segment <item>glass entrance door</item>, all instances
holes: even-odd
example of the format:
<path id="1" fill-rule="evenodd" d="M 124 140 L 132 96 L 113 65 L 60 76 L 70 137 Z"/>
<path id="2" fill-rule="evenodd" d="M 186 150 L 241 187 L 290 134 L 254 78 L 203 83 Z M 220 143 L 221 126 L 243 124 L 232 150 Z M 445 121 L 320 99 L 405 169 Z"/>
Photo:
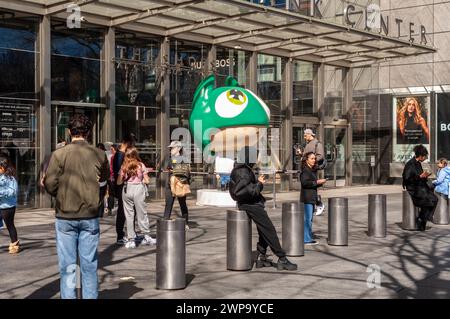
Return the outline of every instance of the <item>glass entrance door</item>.
<path id="1" fill-rule="evenodd" d="M 347 131 L 346 127 L 329 126 L 325 126 L 324 131 L 324 149 L 325 155 L 327 162 L 327 166 L 325 169 L 325 178 L 328 178 L 327 186 L 341 187 L 345 186 L 346 171 L 346 167 L 345 162 L 346 156 L 345 152 L 346 146 Z"/>
<path id="2" fill-rule="evenodd" d="M 94 124 L 91 136 L 88 138 L 89 142 L 95 145 L 100 141 L 98 139 L 99 135 L 98 128 L 99 130 L 98 119 L 99 113 L 97 108 L 88 107 L 70 106 L 65 106 L 57 105 L 52 108 L 52 151 L 55 150 L 57 145 L 64 142 L 69 143 L 70 141 L 70 137 L 69 133 L 68 126 L 70 119 L 73 115 L 78 113 L 86 115 Z"/>
<path id="3" fill-rule="evenodd" d="M 295 125 L 293 128 L 293 148 L 292 152 L 293 156 L 293 167 L 292 169 L 296 170 L 300 169 L 300 157 L 295 155 L 295 151 L 299 148 L 303 150 L 306 144 L 306 142 L 304 138 L 304 133 L 305 129 L 309 128 L 313 130 L 316 134 L 318 133 L 318 129 L 316 126 L 308 124 L 301 124 L 299 125 Z"/>

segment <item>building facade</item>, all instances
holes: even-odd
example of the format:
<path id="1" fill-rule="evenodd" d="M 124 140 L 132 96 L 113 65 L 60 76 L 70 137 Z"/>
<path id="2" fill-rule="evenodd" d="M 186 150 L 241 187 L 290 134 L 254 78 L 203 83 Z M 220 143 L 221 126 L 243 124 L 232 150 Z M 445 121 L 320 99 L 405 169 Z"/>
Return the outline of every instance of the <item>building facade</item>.
<path id="1" fill-rule="evenodd" d="M 445 18 L 450 11 L 450 1 L 343 1 L 339 0 L 277 1 L 193 1 L 147 0 L 124 4 L 120 0 L 74 1 L 0 1 L 0 120 L 2 128 L 0 148 L 11 156 L 19 171 L 19 205 L 26 207 L 48 207 L 51 203 L 39 184 L 43 164 L 59 142 L 68 141 L 67 120 L 75 113 L 87 114 L 95 124 L 91 142 L 119 142 L 125 134 L 135 133 L 139 150 L 147 165 L 155 168 L 152 187 L 155 197 L 161 197 L 164 174 L 158 173 L 174 129 L 188 126 L 192 98 L 197 85 L 206 76 L 214 72 L 219 86 L 229 74 L 260 96 L 272 110 L 271 129 L 278 128 L 280 133 L 280 170 L 296 170 L 292 146 L 303 141 L 303 129 L 314 128 L 324 145 L 328 163 L 325 173 L 332 186 L 398 182 L 402 165 L 411 155 L 411 146 L 420 142 L 429 146 L 431 162 L 440 157 L 450 157 L 450 144 L 446 142 L 450 129 L 450 54 L 447 50 L 450 28 Z M 404 107 L 412 97 L 426 123 L 426 128 L 410 127 L 403 122 Z M 195 175 L 193 189 L 212 186 L 208 164 L 194 164 Z M 296 175 L 280 173 L 274 181 L 279 190 L 297 189 Z"/>

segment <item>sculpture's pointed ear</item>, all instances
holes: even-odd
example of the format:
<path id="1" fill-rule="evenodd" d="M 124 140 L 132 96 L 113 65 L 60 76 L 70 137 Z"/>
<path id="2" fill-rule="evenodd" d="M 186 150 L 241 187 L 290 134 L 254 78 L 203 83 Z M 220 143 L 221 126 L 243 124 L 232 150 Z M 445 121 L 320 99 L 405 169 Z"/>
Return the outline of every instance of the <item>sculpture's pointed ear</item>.
<path id="1" fill-rule="evenodd" d="M 212 73 L 200 83 L 197 88 L 194 94 L 194 96 L 192 104 L 194 107 L 196 104 L 198 99 L 202 98 L 206 100 L 208 100 L 209 94 L 213 89 L 214 91 L 215 81 L 215 77 Z"/>
<path id="2" fill-rule="evenodd" d="M 235 78 L 231 76 L 227 76 L 226 80 L 225 81 L 225 86 L 240 86 L 238 82 Z"/>

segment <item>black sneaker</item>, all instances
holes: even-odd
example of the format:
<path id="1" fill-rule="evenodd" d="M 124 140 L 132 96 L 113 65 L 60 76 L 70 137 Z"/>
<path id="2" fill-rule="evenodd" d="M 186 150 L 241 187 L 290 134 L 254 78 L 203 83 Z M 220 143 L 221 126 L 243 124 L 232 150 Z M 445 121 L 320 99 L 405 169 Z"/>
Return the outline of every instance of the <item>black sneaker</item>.
<path id="1" fill-rule="evenodd" d="M 255 264 L 256 268 L 271 267 L 273 267 L 272 259 L 270 259 L 264 254 L 258 254 L 258 257 Z"/>
<path id="2" fill-rule="evenodd" d="M 280 257 L 277 263 L 277 269 L 280 270 L 288 270 L 290 271 L 297 270 L 297 265 L 290 262 L 286 257 L 282 257 L 281 259 Z"/>
<path id="3" fill-rule="evenodd" d="M 426 230 L 426 226 L 427 222 L 426 220 L 422 220 L 421 218 L 417 218 L 416 222 L 417 224 L 417 229 L 420 231 L 424 231 Z"/>
<path id="4" fill-rule="evenodd" d="M 116 242 L 117 245 L 124 245 L 129 241 L 125 238 L 120 238 L 122 239 L 118 239 Z"/>

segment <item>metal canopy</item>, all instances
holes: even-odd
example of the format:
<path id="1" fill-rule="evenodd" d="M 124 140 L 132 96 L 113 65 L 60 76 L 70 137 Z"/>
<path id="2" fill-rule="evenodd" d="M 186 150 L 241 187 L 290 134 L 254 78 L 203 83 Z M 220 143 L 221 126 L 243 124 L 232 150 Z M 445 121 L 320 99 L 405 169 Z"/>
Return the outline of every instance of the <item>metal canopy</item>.
<path id="1" fill-rule="evenodd" d="M 88 23 L 147 33 L 164 37 L 170 37 L 212 44 L 315 62 L 320 62 L 339 66 L 352 67 L 381 62 L 396 58 L 437 52 L 435 48 L 371 32 L 353 28 L 288 11 L 251 3 L 244 0 L 135 0 L 131 1 L 117 0 L 17 0 L 12 2 L 8 0 L 0 0 L 0 8 L 51 16 L 65 19 L 71 13 L 66 10 L 72 2 L 80 6 L 82 15 Z"/>

